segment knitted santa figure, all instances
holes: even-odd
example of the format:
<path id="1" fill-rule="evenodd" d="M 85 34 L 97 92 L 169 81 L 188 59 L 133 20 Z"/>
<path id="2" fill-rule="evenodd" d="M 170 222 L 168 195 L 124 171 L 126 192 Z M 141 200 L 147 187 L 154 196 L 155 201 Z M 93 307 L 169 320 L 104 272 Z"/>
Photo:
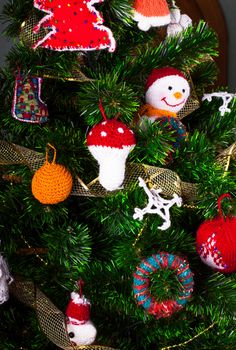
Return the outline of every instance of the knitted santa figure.
<path id="1" fill-rule="evenodd" d="M 134 14 L 133 16 L 134 20 L 138 22 L 138 26 L 140 30 L 146 31 L 150 29 L 152 27 L 157 27 L 166 25 L 170 23 L 170 14 L 167 2 L 166 0 L 135 0 L 133 6 L 134 10 Z"/>
<path id="2" fill-rule="evenodd" d="M 135 122 L 144 130 L 147 123 L 152 123 L 157 120 L 161 123 L 167 123 L 171 130 L 175 130 L 177 134 L 176 143 L 175 141 L 174 148 L 178 147 L 180 142 L 186 137 L 186 130 L 183 124 L 177 119 L 177 114 L 184 106 L 190 94 L 190 87 L 186 77 L 182 72 L 172 67 L 163 67 L 165 68 L 154 69 L 148 77 L 145 88 L 145 99 L 146 103 L 140 109 Z"/>
<path id="3" fill-rule="evenodd" d="M 112 53 L 115 49 L 116 43 L 111 30 L 103 25 L 103 18 L 93 5 L 96 3 L 100 3 L 104 0 L 79 0 L 75 2 L 74 1 L 60 0 L 34 0 L 34 7 L 47 13 L 47 15 L 41 19 L 34 29 L 34 33 L 38 33 L 41 27 L 50 29 L 49 33 L 42 38 L 41 38 L 34 44 L 33 48 L 41 47 L 59 51 L 92 50 L 98 50 L 107 48 Z"/>
<path id="4" fill-rule="evenodd" d="M 90 319 L 90 301 L 83 296 L 80 287 L 80 293 L 72 292 L 71 294 L 71 298 L 69 302 L 66 310 L 66 314 L 68 318 L 66 327 L 68 335 L 73 345 L 89 345 L 94 342 L 96 337 L 97 331 L 94 325 Z"/>

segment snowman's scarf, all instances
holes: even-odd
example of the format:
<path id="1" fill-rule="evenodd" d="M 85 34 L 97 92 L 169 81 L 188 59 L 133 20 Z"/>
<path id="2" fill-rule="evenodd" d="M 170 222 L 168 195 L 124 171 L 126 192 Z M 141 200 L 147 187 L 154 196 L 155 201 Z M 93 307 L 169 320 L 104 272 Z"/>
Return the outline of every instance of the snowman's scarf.
<path id="1" fill-rule="evenodd" d="M 152 106 L 149 104 L 144 104 L 139 110 L 134 120 L 135 125 L 141 125 L 141 120 L 142 116 L 145 116 L 149 118 L 153 117 L 158 121 L 162 123 L 167 123 L 168 127 L 172 130 L 176 131 L 176 139 L 173 144 L 174 148 L 175 149 L 179 147 L 181 142 L 186 139 L 186 135 L 187 135 L 185 126 L 184 126 L 178 118 L 176 114 L 176 113 L 170 111 L 157 109 Z"/>
<path id="2" fill-rule="evenodd" d="M 169 117 L 177 117 L 176 113 L 167 110 L 163 110 L 155 108 L 149 104 L 145 104 L 139 109 L 138 114 L 138 116 L 141 117 L 144 115 L 148 117 L 160 117 L 164 116 Z"/>

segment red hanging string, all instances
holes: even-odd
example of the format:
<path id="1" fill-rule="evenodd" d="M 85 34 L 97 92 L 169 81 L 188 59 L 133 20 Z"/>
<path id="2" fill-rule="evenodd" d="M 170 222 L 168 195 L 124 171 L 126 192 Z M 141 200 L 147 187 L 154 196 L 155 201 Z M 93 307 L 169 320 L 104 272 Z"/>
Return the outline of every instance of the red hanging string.
<path id="1" fill-rule="evenodd" d="M 82 279 L 80 279 L 77 281 L 77 285 L 79 288 L 79 293 L 81 299 L 83 295 L 83 291 L 84 281 Z"/>
<path id="2" fill-rule="evenodd" d="M 104 120 L 108 120 L 107 119 L 102 103 L 102 100 L 100 100 L 99 103 L 99 108 Z"/>
<path id="3" fill-rule="evenodd" d="M 231 201 L 232 197 L 229 193 L 224 193 L 226 194 L 222 194 L 218 199 L 218 208 L 219 214 L 222 218 L 223 216 L 223 214 L 221 206 L 221 201 L 225 198 L 229 198 Z"/>

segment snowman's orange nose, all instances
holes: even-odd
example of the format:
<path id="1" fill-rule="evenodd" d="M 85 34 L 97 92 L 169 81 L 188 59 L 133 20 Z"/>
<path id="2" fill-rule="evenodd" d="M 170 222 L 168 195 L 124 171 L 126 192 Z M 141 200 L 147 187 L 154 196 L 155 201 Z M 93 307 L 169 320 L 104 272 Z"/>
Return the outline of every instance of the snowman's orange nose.
<path id="1" fill-rule="evenodd" d="M 173 94 L 175 95 L 173 96 L 177 99 L 183 98 L 182 97 L 183 95 L 181 94 L 183 93 L 177 92 Z"/>

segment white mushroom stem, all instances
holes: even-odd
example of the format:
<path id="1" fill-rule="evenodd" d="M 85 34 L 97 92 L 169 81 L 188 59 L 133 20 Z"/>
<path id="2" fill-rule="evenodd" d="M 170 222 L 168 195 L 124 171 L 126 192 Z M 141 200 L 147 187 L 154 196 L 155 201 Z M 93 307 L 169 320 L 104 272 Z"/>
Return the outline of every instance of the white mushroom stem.
<path id="1" fill-rule="evenodd" d="M 129 146 L 123 146 L 123 149 L 118 148 L 103 146 L 89 146 L 89 149 L 94 158 L 98 161 L 99 165 L 99 182 L 105 189 L 109 191 L 113 191 L 120 188 L 124 180 L 125 174 L 125 163 L 129 153 L 135 145 Z"/>

